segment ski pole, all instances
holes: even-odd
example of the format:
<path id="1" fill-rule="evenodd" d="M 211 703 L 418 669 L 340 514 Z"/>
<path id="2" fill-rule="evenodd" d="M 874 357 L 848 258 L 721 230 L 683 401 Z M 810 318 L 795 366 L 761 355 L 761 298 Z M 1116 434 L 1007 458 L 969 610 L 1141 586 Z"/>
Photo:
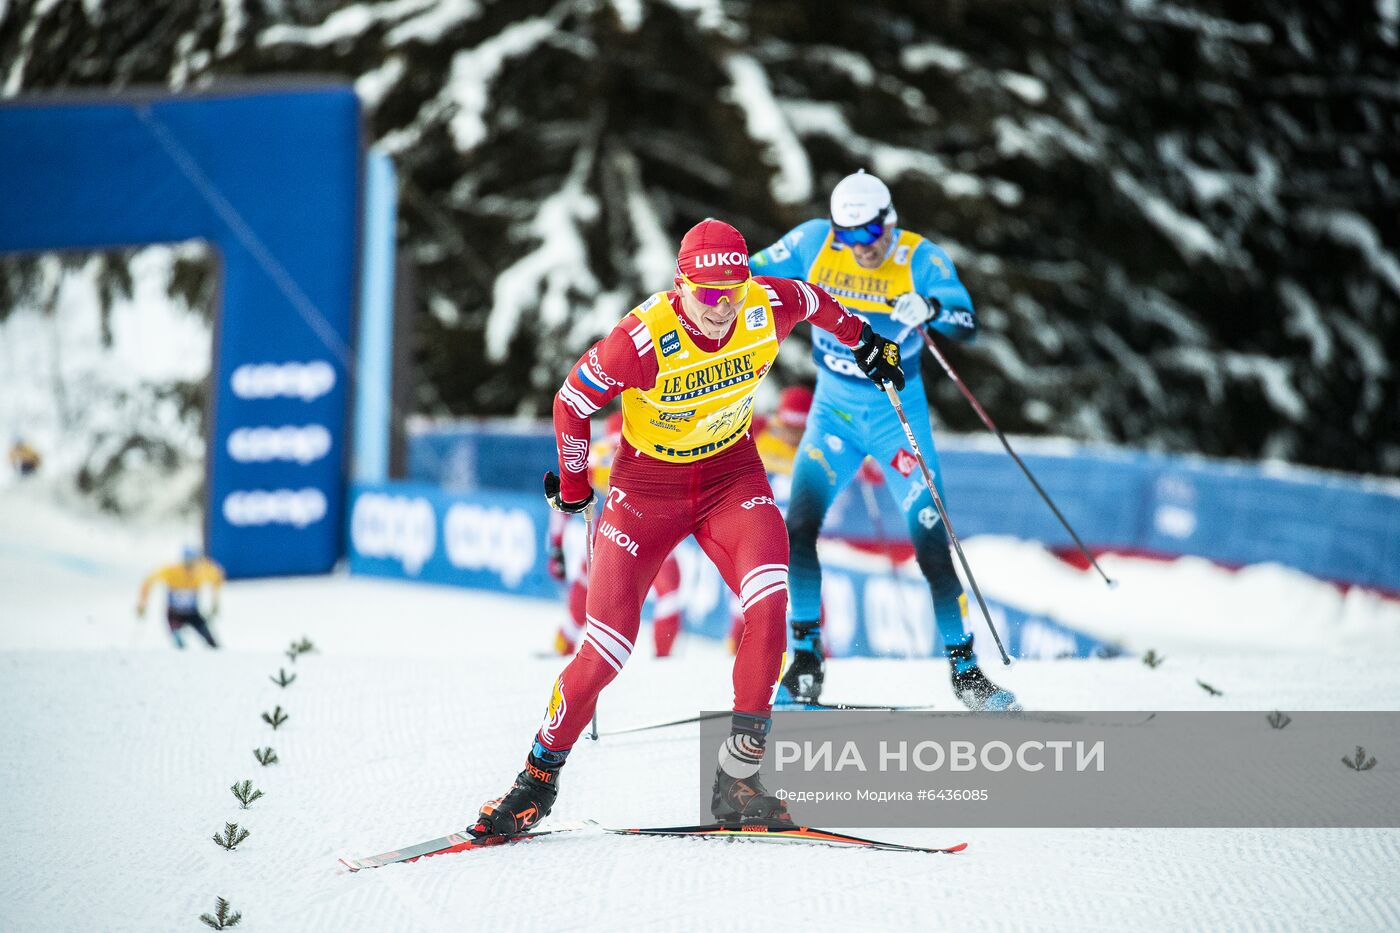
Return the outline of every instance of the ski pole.
<path id="1" fill-rule="evenodd" d="M 959 559 L 1005 665 L 1012 663 L 992 622 L 989 611 L 953 527 L 943 502 L 937 490 L 933 477 L 904 412 L 899 397 L 892 384 L 884 382 L 882 386 L 896 412 L 931 495 L 936 508 Z"/>
<path id="2" fill-rule="evenodd" d="M 593 505 L 590 501 L 583 514 L 585 523 L 586 555 L 587 564 L 586 572 L 590 590 L 592 586 L 591 576 L 594 562 L 593 523 Z M 595 709 L 592 717 L 589 736 L 591 740 L 597 741 L 599 737 L 597 708 L 595 698 Z"/>
<path id="3" fill-rule="evenodd" d="M 1073 539 L 1081 552 L 1110 588 L 1117 587 L 1117 582 L 1107 576 L 1063 515 L 1021 459 L 1012 448 L 1003 432 L 998 428 L 940 351 L 926 329 L 919 328 L 921 335 L 933 356 L 969 402 L 984 424 L 1001 442 L 1006 450 Z"/>

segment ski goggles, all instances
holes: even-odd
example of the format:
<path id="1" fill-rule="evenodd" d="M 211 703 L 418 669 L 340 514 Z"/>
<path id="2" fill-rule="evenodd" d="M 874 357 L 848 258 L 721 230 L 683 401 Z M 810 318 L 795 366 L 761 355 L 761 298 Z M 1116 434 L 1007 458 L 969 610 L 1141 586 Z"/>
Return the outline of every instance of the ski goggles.
<path id="1" fill-rule="evenodd" d="M 738 284 L 723 286 L 705 285 L 694 282 L 682 273 L 678 273 L 678 277 L 691 291 L 695 298 L 705 305 L 711 307 L 717 306 L 722 299 L 726 299 L 732 304 L 738 304 L 747 291 L 752 279 L 748 278 Z"/>
<path id="2" fill-rule="evenodd" d="M 833 231 L 836 240 L 846 245 L 869 245 L 877 241 L 884 233 L 887 228 L 883 221 L 879 220 L 852 227 L 843 227 L 833 223 Z"/>

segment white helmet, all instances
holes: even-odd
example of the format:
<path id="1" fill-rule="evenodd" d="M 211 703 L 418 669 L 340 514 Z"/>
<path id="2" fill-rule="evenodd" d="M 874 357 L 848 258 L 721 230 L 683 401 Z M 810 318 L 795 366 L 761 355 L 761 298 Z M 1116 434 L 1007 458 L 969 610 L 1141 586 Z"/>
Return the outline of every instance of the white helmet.
<path id="1" fill-rule="evenodd" d="M 889 189 L 881 180 L 861 169 L 857 173 L 844 177 L 833 189 L 830 200 L 831 219 L 837 227 L 854 227 L 874 222 L 893 224 L 896 218 Z"/>

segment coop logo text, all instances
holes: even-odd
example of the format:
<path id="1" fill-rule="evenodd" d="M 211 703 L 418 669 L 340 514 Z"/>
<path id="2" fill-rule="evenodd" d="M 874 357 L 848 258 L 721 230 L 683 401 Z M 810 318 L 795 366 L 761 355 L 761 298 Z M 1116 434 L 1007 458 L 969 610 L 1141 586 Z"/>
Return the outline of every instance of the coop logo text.
<path id="1" fill-rule="evenodd" d="M 284 397 L 310 402 L 329 393 L 336 384 L 336 373 L 331 364 L 321 359 L 303 363 L 293 362 L 282 363 L 244 364 L 234 370 L 229 383 L 234 393 L 240 399 L 257 400 Z"/>
<path id="2" fill-rule="evenodd" d="M 302 426 L 291 425 L 238 428 L 229 434 L 227 442 L 228 453 L 234 460 L 245 463 L 285 460 L 305 465 L 325 457 L 332 447 L 332 438 L 328 429 L 318 423 Z"/>
<path id="3" fill-rule="evenodd" d="M 480 505 L 472 503 L 455 503 L 448 509 L 443 521 L 443 540 L 448 560 L 455 567 L 466 570 L 483 570 L 496 574 L 506 586 L 515 587 L 535 565 L 538 556 L 536 524 L 525 510 Z"/>
<path id="4" fill-rule="evenodd" d="M 366 493 L 356 499 L 351 520 L 351 538 L 355 551 L 366 557 L 397 560 L 406 574 L 417 575 L 426 561 L 431 558 L 436 548 L 436 518 L 432 507 L 426 498 Z"/>
<path id="5" fill-rule="evenodd" d="M 222 513 L 226 521 L 235 526 L 259 526 L 277 524 L 286 524 L 300 529 L 323 519 L 327 512 L 327 502 L 322 491 L 313 487 L 303 489 L 247 490 L 230 493 L 223 500 Z"/>

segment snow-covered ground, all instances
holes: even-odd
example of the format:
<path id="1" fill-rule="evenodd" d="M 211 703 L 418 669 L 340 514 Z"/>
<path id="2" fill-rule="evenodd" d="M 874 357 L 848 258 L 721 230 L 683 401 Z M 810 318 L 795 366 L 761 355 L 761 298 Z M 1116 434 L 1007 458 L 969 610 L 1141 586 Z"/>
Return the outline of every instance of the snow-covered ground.
<path id="1" fill-rule="evenodd" d="M 553 604 L 436 587 L 335 576 L 231 583 L 215 628 L 227 650 L 174 652 L 156 612 L 139 622 L 132 611 L 140 578 L 194 532 L 180 524 L 134 527 L 54 505 L 42 486 L 0 486 L 0 924 L 0 930 L 198 930 L 219 895 L 244 914 L 240 931 L 776 929 L 1400 929 L 1400 833 L 1388 830 L 878 830 L 881 837 L 928 844 L 969 841 L 966 853 L 945 857 L 681 840 L 566 837 L 350 875 L 337 873 L 337 856 L 370 854 L 463 827 L 482 800 L 501 792 L 519 766 L 561 662 L 542 657 L 561 609 Z M 1022 541 L 970 540 L 967 553 L 990 591 L 1016 592 L 1061 616 L 1167 658 L 1155 671 L 1136 659 L 1024 662 L 996 673 L 1032 707 L 1044 709 L 1400 709 L 1400 606 L 1265 566 L 1232 574 L 1195 562 L 1111 562 L 1123 585 L 1114 592 Z M 690 727 L 582 743 L 570 760 L 554 819 L 637 825 L 694 821 L 696 730 Z M 649 657 L 647 638 L 599 707 L 604 730 L 728 705 L 728 661 L 719 646 L 691 638 L 671 660 Z M 830 699 L 954 706 L 943 661 L 844 660 L 830 664 Z M 250 838 L 228 853 L 209 839 L 229 821 L 248 827 Z M 246 778 L 267 795 L 241 811 L 228 786 Z M 292 663 L 280 652 L 305 635 L 318 649 Z M 277 732 L 259 718 L 279 704 L 291 717 Z M 271 745 L 281 760 L 264 769 L 251 751 Z M 268 680 L 282 667 L 298 676 L 286 690 Z M 1225 692 L 1213 699 L 1196 685 L 1198 677 Z"/>

